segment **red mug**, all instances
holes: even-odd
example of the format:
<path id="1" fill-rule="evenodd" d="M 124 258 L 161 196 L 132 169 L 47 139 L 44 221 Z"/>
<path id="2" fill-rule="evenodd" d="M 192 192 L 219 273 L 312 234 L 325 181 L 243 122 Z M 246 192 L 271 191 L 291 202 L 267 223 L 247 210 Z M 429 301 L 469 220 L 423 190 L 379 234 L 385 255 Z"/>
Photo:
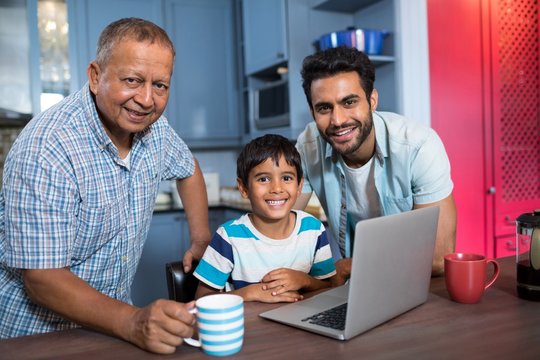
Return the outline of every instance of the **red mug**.
<path id="1" fill-rule="evenodd" d="M 462 303 L 469 304 L 473 304 L 479 302 L 485 290 L 493 284 L 499 275 L 499 264 L 494 259 L 486 259 L 483 255 L 463 253 L 452 253 L 444 256 L 445 281 L 448 292 L 452 300 Z M 489 263 L 493 264 L 494 273 L 486 284 L 487 272 L 487 268 Z"/>

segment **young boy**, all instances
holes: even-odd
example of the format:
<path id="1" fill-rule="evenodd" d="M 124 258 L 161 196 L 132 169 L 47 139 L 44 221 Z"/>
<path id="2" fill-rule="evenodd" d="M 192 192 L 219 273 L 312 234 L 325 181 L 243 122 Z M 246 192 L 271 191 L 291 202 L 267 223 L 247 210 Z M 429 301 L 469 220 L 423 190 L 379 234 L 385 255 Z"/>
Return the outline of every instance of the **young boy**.
<path id="1" fill-rule="evenodd" d="M 265 135 L 253 140 L 244 147 L 237 160 L 237 183 L 242 196 L 249 199 L 252 211 L 235 220 L 223 224 L 216 232 L 194 273 L 200 281 L 196 298 L 223 290 L 227 282 L 232 282 L 232 292 L 243 297 L 245 301 L 278 302 L 293 302 L 303 299 L 301 292 L 330 287 L 329 278 L 335 274 L 335 268 L 325 229 L 321 222 L 306 212 L 291 210 L 302 189 L 303 177 L 300 156 L 294 146 L 284 137 L 277 135 Z"/>

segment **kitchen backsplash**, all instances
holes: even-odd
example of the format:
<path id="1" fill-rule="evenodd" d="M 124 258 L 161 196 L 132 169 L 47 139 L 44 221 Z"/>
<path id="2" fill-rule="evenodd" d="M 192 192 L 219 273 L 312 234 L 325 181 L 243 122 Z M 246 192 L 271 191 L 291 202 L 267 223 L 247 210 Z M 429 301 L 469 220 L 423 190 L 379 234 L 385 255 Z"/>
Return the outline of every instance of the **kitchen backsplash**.
<path id="1" fill-rule="evenodd" d="M 2 182 L 3 172 L 3 168 L 6 157 L 12 144 L 22 129 L 23 128 L 0 127 L 0 185 Z"/>

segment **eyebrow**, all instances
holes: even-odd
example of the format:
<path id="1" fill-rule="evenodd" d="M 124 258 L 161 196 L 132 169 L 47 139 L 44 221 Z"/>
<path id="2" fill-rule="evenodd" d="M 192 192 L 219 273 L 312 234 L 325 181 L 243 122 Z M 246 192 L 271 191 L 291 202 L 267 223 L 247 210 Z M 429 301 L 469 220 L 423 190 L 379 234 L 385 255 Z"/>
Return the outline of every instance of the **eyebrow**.
<path id="1" fill-rule="evenodd" d="M 285 171 L 280 174 L 280 176 L 286 175 L 291 176 L 297 176 L 297 175 L 296 171 Z M 253 173 L 253 177 L 267 176 L 271 176 L 272 175 L 268 172 L 259 172 L 254 174 Z"/>
<path id="2" fill-rule="evenodd" d="M 349 100 L 355 99 L 359 99 L 360 97 L 360 95 L 354 94 L 350 94 L 342 98 L 337 102 L 341 104 Z M 313 107 L 315 108 L 323 106 L 332 106 L 332 103 L 330 102 L 321 101 L 321 102 L 314 103 Z"/>
<path id="3" fill-rule="evenodd" d="M 346 96 L 340 100 L 340 103 L 343 103 L 349 100 L 355 99 L 359 99 L 360 97 L 359 95 L 355 94 L 351 94 Z"/>

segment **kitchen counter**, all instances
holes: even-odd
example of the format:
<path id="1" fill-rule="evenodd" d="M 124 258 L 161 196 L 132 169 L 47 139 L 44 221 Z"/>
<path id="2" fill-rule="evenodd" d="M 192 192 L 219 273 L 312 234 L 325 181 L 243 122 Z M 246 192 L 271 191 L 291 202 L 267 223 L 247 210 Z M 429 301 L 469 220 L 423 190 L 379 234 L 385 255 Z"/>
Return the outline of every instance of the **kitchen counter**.
<path id="1" fill-rule="evenodd" d="M 250 211 L 251 207 L 242 204 L 236 203 L 231 203 L 221 202 L 219 203 L 209 204 L 208 207 L 209 211 L 214 210 L 226 210 L 226 209 L 230 210 L 241 211 L 245 212 Z M 184 212 L 183 207 L 179 207 L 175 205 L 171 204 L 164 205 L 156 205 L 154 209 L 154 214 L 180 212 Z"/>
<path id="2" fill-rule="evenodd" d="M 209 211 L 216 210 L 230 210 L 244 212 L 248 212 L 251 210 L 251 206 L 249 204 L 237 202 L 221 202 L 219 203 L 209 204 Z M 169 213 L 179 212 L 183 212 L 185 210 L 183 208 L 171 204 L 157 205 L 156 203 L 154 210 L 154 214 Z M 326 222 L 326 217 L 322 209 L 318 206 L 312 206 L 308 205 L 304 211 L 309 213 L 317 218 L 323 222 Z"/>

